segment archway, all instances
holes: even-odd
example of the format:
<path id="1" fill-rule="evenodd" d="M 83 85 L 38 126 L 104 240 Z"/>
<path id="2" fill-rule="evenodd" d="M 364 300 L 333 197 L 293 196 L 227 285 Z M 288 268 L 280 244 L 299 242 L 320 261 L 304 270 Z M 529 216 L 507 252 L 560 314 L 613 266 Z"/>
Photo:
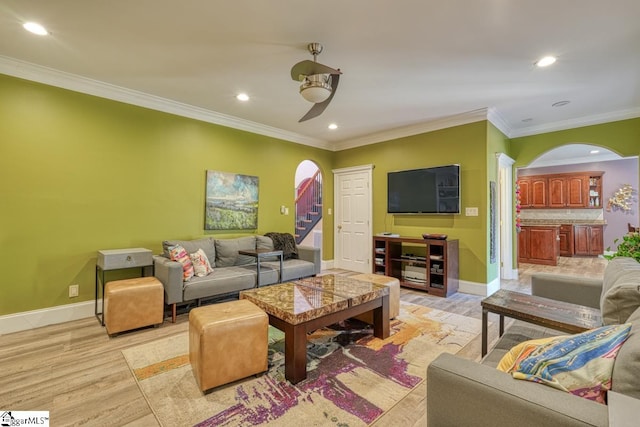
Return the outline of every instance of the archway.
<path id="1" fill-rule="evenodd" d="M 559 219 L 602 220 L 605 225 L 603 232 L 603 246 L 606 253 L 608 247 L 615 249 L 614 240 L 627 233 L 628 229 L 628 223 L 638 222 L 638 204 L 637 197 L 633 199 L 630 211 L 624 211 L 607 208 L 607 202 L 623 184 L 631 184 L 635 190 L 639 172 L 638 165 L 638 157 L 622 157 L 616 153 L 604 147 L 595 145 L 578 143 L 571 143 L 554 148 L 542 154 L 525 167 L 518 168 L 517 173 L 519 178 L 529 175 L 539 175 L 595 171 L 603 172 L 601 190 L 597 195 L 598 199 L 596 206 L 585 209 L 548 209 L 522 210 L 521 214 L 522 220 L 531 219 Z"/>
<path id="2" fill-rule="evenodd" d="M 294 205 L 295 213 L 295 225 L 294 236 L 298 245 L 317 247 L 322 249 L 322 175 L 317 164 L 310 160 L 304 160 L 297 166 L 295 177 L 295 201 Z"/>

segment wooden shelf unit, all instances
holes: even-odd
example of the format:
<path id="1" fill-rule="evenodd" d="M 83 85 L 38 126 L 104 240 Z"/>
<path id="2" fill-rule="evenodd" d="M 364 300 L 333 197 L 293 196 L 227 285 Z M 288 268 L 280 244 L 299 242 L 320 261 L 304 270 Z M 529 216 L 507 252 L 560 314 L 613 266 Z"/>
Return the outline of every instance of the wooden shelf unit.
<path id="1" fill-rule="evenodd" d="M 458 239 L 445 240 L 399 237 L 375 236 L 373 240 L 373 273 L 399 278 L 401 286 L 425 291 L 436 296 L 446 297 L 458 291 Z M 419 278 L 410 277 L 412 272 Z M 410 254 L 414 256 L 406 256 Z"/>

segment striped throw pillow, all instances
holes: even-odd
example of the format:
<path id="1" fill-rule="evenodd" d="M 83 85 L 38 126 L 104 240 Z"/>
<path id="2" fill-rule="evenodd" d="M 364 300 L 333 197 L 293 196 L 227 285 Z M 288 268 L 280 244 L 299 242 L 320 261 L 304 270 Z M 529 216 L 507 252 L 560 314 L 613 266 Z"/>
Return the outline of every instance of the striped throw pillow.
<path id="1" fill-rule="evenodd" d="M 499 364 L 505 372 L 510 372 L 515 379 L 527 380 L 544 384 L 573 394 L 585 398 L 605 404 L 607 391 L 611 388 L 611 381 L 614 362 L 620 348 L 628 337 L 631 328 L 630 324 L 610 325 L 573 335 L 556 337 L 550 340 L 540 340 L 536 343 L 523 343 L 519 345 L 520 353 L 515 356 L 515 361 L 508 367 L 509 362 Z M 513 357 L 513 354 L 504 356 Z"/>

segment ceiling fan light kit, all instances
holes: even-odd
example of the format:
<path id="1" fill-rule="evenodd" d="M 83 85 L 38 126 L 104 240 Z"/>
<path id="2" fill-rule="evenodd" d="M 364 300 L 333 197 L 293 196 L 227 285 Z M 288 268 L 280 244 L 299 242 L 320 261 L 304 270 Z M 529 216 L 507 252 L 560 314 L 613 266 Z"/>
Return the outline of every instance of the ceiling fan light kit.
<path id="1" fill-rule="evenodd" d="M 305 100 L 314 103 L 313 107 L 298 121 L 300 122 L 305 121 L 318 116 L 325 110 L 335 94 L 338 84 L 341 71 L 316 62 L 317 56 L 323 51 L 323 46 L 319 43 L 309 43 L 307 48 L 314 58 L 313 62 L 309 60 L 302 61 L 294 65 L 291 70 L 291 76 L 293 80 L 302 82 L 300 89 L 300 93 Z"/>
<path id="2" fill-rule="evenodd" d="M 315 103 L 323 102 L 328 99 L 332 92 L 331 83 L 331 75 L 317 74 L 308 76 L 304 79 L 300 87 L 300 93 L 304 99 L 310 102 Z"/>

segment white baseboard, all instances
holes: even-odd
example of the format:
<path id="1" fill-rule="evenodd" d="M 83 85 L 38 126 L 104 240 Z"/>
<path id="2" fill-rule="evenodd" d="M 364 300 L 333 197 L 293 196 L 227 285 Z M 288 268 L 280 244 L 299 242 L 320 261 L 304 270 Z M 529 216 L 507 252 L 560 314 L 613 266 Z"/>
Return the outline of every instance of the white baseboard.
<path id="1" fill-rule="evenodd" d="M 517 280 L 518 278 L 518 270 L 513 268 L 509 269 L 510 268 L 504 268 L 502 274 L 503 272 L 503 279 L 508 280 Z"/>
<path id="2" fill-rule="evenodd" d="M 62 323 L 94 316 L 95 312 L 95 300 L 58 306 L 54 307 L 0 316 L 0 335 L 32 329 L 54 324 Z"/>
<path id="3" fill-rule="evenodd" d="M 334 268 L 334 261 L 332 260 L 326 260 L 328 261 L 322 260 L 321 263 L 321 268 L 322 270 L 326 270 Z"/>
<path id="4" fill-rule="evenodd" d="M 462 293 L 472 294 L 473 295 L 488 296 L 494 293 L 500 289 L 500 279 L 496 278 L 491 282 L 487 284 L 475 282 L 460 280 L 459 285 L 458 291 Z"/>

